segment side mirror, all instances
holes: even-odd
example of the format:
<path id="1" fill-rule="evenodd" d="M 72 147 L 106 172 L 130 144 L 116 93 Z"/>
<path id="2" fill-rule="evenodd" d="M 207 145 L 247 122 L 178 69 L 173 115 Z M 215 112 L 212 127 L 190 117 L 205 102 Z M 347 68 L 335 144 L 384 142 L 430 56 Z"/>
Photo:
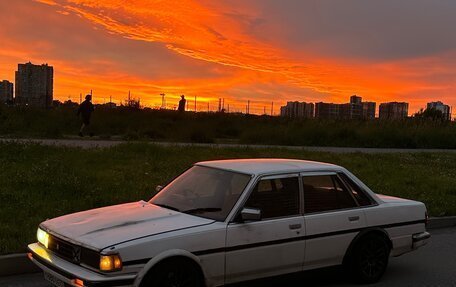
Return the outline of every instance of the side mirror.
<path id="1" fill-rule="evenodd" d="M 243 208 L 241 212 L 241 220 L 245 222 L 246 221 L 260 221 L 262 218 L 261 210 L 256 208 L 251 208 L 245 207 L 247 208 Z"/>
<path id="2" fill-rule="evenodd" d="M 155 190 L 157 193 L 161 191 L 163 188 L 163 186 L 159 185 L 157 185 L 155 189 Z"/>

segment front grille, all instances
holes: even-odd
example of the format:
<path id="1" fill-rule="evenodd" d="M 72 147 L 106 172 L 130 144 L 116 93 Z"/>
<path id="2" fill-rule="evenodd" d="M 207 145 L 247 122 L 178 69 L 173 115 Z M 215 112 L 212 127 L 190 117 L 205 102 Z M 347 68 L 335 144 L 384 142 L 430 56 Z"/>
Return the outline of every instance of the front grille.
<path id="1" fill-rule="evenodd" d="M 66 260 L 79 265 L 82 263 L 97 269 L 99 268 L 99 260 L 100 256 L 98 252 L 91 250 L 69 242 L 57 237 L 53 235 L 50 235 L 48 246 L 48 250 L 49 249 L 59 256 Z"/>
<path id="2" fill-rule="evenodd" d="M 81 247 L 68 242 L 61 239 L 52 235 L 50 235 L 50 239 L 48 244 L 48 248 L 55 253 L 61 257 L 71 262 L 79 264 L 81 259 Z"/>

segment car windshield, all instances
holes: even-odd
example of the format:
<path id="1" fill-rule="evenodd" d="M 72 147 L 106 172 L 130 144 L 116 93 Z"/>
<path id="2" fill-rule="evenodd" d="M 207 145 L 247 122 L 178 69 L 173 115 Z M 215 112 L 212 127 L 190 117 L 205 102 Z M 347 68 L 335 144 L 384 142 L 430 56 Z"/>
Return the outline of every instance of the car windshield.
<path id="1" fill-rule="evenodd" d="M 218 169 L 199 166 L 194 166 L 175 179 L 149 201 L 152 204 L 181 212 L 219 221 L 224 221 L 251 179 L 249 175 Z"/>

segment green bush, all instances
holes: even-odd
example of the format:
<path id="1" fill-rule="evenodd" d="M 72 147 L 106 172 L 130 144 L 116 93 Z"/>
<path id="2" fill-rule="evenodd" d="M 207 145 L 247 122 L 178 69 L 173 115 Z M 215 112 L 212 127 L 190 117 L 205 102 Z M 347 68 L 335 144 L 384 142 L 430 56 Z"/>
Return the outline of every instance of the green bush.
<path id="1" fill-rule="evenodd" d="M 436 121 L 414 118 L 398 121 L 382 121 L 378 120 L 366 121 L 336 120 L 299 119 L 235 114 L 209 113 L 178 113 L 174 111 L 144 110 L 133 110 L 126 108 L 109 109 L 99 108 L 94 111 L 91 129 L 97 136 L 140 140 L 194 142 L 238 142 L 248 144 L 288 145 L 309 146 L 375 147 L 380 148 L 456 148 L 456 123 Z M 76 108 L 62 106 L 51 110 L 38 110 L 18 107 L 12 108 L 2 107 L 0 113 L 0 137 L 31 137 L 46 138 L 75 137 L 82 123 L 76 116 Z"/>

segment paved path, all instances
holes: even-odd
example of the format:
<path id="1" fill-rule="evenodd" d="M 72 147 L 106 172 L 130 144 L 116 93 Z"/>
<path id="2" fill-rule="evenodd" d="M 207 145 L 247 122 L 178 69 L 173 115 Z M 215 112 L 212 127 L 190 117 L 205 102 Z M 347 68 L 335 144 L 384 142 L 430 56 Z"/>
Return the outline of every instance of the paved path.
<path id="1" fill-rule="evenodd" d="M 259 145 L 231 144 L 216 144 L 194 143 L 153 142 L 140 142 L 167 146 L 185 146 L 231 148 L 252 148 L 256 149 L 273 148 L 296 150 L 301 150 L 338 153 L 365 153 L 369 154 L 390 153 L 456 153 L 456 149 L 408 149 L 386 148 L 362 148 L 340 147 L 320 147 L 298 146 Z M 0 142 L 34 143 L 51 146 L 79 147 L 80 148 L 108 148 L 122 144 L 135 143 L 139 143 L 134 141 L 110 140 L 73 139 L 0 139 Z"/>
<path id="2" fill-rule="evenodd" d="M 456 286 L 456 228 L 432 230 L 432 235 L 431 242 L 426 246 L 416 251 L 397 258 L 391 258 L 389 266 L 385 275 L 380 282 L 369 286 L 375 287 L 434 286 Z M 324 286 L 328 287 L 339 286 L 361 286 L 349 283 L 344 277 L 340 269 L 333 268 L 307 272 L 298 275 L 288 276 L 242 284 L 242 286 L 255 287 L 265 287 L 288 286 L 293 287 L 304 286 Z M 52 287 L 44 281 L 42 273 L 0 278 L 0 286 L 5 287 Z"/>

